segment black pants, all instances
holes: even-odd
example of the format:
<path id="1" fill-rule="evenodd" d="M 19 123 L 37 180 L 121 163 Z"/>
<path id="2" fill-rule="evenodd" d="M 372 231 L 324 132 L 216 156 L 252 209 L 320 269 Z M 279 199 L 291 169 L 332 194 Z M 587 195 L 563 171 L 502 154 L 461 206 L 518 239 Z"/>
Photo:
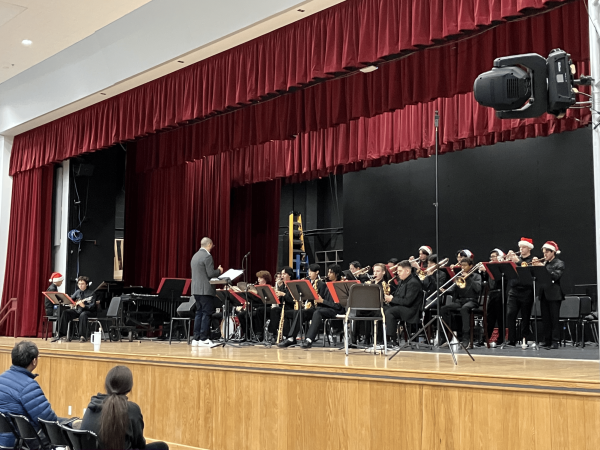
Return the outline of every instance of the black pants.
<path id="1" fill-rule="evenodd" d="M 292 325 L 290 326 L 289 333 L 285 334 L 285 326 L 284 329 L 284 336 L 294 339 L 297 337 L 301 329 L 301 326 L 299 314 L 299 310 L 287 310 L 287 307 L 284 314 L 286 320 L 291 320 Z M 302 322 L 306 323 L 311 320 L 315 311 L 315 308 L 308 309 L 302 309 Z M 295 319 L 296 315 L 299 318 Z"/>
<path id="2" fill-rule="evenodd" d="M 495 291 L 490 291 L 487 306 L 487 329 L 488 339 L 492 337 L 494 329 L 497 325 L 499 331 L 499 335 L 496 344 L 500 345 L 503 343 L 506 332 L 504 324 L 502 297 L 502 292 L 494 290 Z"/>
<path id="3" fill-rule="evenodd" d="M 559 343 L 560 339 L 560 324 L 559 320 L 560 316 L 560 310 L 562 302 L 561 300 L 557 301 L 551 301 L 545 300 L 540 303 L 544 335 L 544 341 L 546 344 L 555 343 Z"/>
<path id="4" fill-rule="evenodd" d="M 396 335 L 397 323 L 399 321 L 406 321 L 408 317 L 413 316 L 415 311 L 405 306 L 395 305 L 390 305 L 385 311 L 385 316 L 386 332 L 388 337 L 393 337 Z"/>
<path id="5" fill-rule="evenodd" d="M 79 336 L 87 338 L 89 329 L 88 325 L 89 323 L 89 317 L 93 314 L 89 311 L 79 311 L 75 309 L 65 309 L 61 312 L 60 329 L 60 335 L 66 336 L 69 322 L 73 321 L 75 319 L 79 319 L 79 323 L 78 328 Z"/>
<path id="6" fill-rule="evenodd" d="M 514 342 L 517 340 L 516 323 L 519 312 L 521 312 L 521 336 L 527 340 L 531 337 L 530 324 L 530 320 L 533 304 L 534 302 L 532 290 L 516 293 L 511 290 L 508 295 L 507 308 L 507 325 L 509 330 L 509 334 L 508 338 L 509 342 Z"/>
<path id="7" fill-rule="evenodd" d="M 168 445 L 164 442 L 160 441 L 156 441 L 151 443 L 146 443 L 146 447 L 144 447 L 148 450 L 167 450 L 169 449 Z"/>
<path id="8" fill-rule="evenodd" d="M 338 313 L 334 309 L 327 307 L 320 307 L 315 310 L 312 316 L 312 321 L 307 333 L 306 337 L 312 341 L 314 341 L 322 324 L 323 324 L 324 319 L 333 319 Z"/>
<path id="9" fill-rule="evenodd" d="M 194 340 L 205 340 L 210 338 L 210 327 L 211 317 L 214 312 L 214 297 L 209 295 L 194 295 L 196 302 L 196 313 L 193 334 L 194 332 Z"/>
<path id="10" fill-rule="evenodd" d="M 472 310 L 478 306 L 478 302 L 473 299 L 459 299 L 443 306 L 441 309 L 442 319 L 451 327 L 451 315 L 453 311 L 460 311 L 462 322 L 462 339 L 466 340 L 470 338 L 470 315 Z"/>

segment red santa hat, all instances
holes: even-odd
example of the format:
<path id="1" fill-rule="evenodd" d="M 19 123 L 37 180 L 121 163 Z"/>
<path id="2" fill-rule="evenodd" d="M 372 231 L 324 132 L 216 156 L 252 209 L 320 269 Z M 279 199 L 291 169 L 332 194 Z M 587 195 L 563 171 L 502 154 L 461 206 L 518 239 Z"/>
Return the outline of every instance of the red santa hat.
<path id="1" fill-rule="evenodd" d="M 502 258 L 506 255 L 505 254 L 502 250 L 498 248 L 494 248 L 491 253 L 496 252 L 498 255 L 498 257 Z"/>
<path id="2" fill-rule="evenodd" d="M 59 282 L 64 280 L 64 276 L 61 274 L 57 272 L 53 272 L 55 273 L 52 273 L 51 278 L 48 280 L 53 283 Z"/>
<path id="3" fill-rule="evenodd" d="M 533 240 L 529 238 L 522 237 L 520 241 L 518 243 L 519 246 L 524 246 L 529 248 L 530 249 L 534 249 Z"/>
<path id="4" fill-rule="evenodd" d="M 463 253 L 468 257 L 472 259 L 474 259 L 474 255 L 470 250 L 466 249 L 462 250 L 462 252 Z"/>
<path id="5" fill-rule="evenodd" d="M 419 249 L 419 251 L 423 251 L 423 252 L 428 254 L 429 255 L 433 254 L 432 253 L 432 251 L 431 247 L 427 246 L 421 246 Z"/>
<path id="6" fill-rule="evenodd" d="M 547 249 L 552 251 L 556 254 L 560 254 L 561 253 L 558 246 L 556 242 L 552 241 L 547 241 L 542 247 L 542 249 Z"/>

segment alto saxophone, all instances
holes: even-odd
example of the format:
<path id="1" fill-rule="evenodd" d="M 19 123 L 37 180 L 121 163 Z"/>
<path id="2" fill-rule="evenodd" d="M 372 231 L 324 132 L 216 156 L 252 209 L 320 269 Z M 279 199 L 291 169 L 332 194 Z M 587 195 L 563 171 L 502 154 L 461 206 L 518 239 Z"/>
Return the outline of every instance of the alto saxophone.
<path id="1" fill-rule="evenodd" d="M 387 281 L 382 281 L 382 284 L 384 295 L 390 295 L 391 288 L 390 287 L 390 283 L 385 282 Z"/>
<path id="2" fill-rule="evenodd" d="M 315 291 L 318 295 L 318 279 L 316 279 L 312 281 L 312 285 Z M 304 309 L 306 309 L 307 310 L 312 308 L 313 306 L 313 304 L 312 303 L 307 301 L 305 304 Z M 314 306 L 316 307 L 316 301 Z"/>

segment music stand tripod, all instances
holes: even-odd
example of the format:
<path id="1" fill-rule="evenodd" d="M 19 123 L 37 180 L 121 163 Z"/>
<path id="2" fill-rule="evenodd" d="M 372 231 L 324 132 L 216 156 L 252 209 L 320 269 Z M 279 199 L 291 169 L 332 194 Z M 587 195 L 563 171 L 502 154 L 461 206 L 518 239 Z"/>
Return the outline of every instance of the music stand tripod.
<path id="1" fill-rule="evenodd" d="M 300 337 L 301 343 L 304 343 L 304 337 L 301 331 L 303 324 L 303 301 L 308 302 L 313 302 L 313 306 L 315 303 L 315 299 L 319 297 L 309 280 L 297 280 L 293 281 L 284 281 L 294 299 L 298 302 L 299 307 L 294 317 L 290 330 L 294 330 L 298 320 L 300 321 L 299 325 L 300 329 Z M 295 342 L 294 345 L 298 345 Z"/>
<path id="2" fill-rule="evenodd" d="M 499 349 L 504 349 L 507 343 L 506 334 L 506 282 L 509 282 L 514 279 L 518 279 L 519 277 L 515 263 L 511 261 L 503 261 L 501 262 L 489 262 L 483 263 L 488 273 L 493 280 L 501 279 L 501 290 L 502 312 L 502 329 L 498 332 L 503 334 L 501 335 L 502 339 L 502 344 Z"/>

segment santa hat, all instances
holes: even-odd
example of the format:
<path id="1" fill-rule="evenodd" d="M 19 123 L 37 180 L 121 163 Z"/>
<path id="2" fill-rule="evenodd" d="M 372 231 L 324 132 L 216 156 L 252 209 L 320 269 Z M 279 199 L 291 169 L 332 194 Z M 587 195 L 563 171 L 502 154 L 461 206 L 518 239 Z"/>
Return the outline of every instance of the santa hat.
<path id="1" fill-rule="evenodd" d="M 49 281 L 53 283 L 59 282 L 64 280 L 64 276 L 62 274 L 55 272 L 54 274 L 53 272 Z"/>
<path id="2" fill-rule="evenodd" d="M 474 259 L 474 255 L 470 250 L 466 249 L 462 250 L 462 252 L 463 253 L 468 257 L 472 259 Z"/>
<path id="3" fill-rule="evenodd" d="M 421 246 L 419 249 L 419 251 L 423 251 L 423 252 L 428 254 L 429 255 L 433 254 L 432 253 L 432 251 L 431 247 L 427 246 Z"/>
<path id="4" fill-rule="evenodd" d="M 544 248 L 552 251 L 556 254 L 560 254 L 561 253 L 557 244 L 553 241 L 547 241 L 542 247 L 543 250 Z"/>
<path id="5" fill-rule="evenodd" d="M 501 258 L 505 256 L 505 253 L 501 250 L 498 248 L 496 248 L 492 250 L 492 254 L 494 252 L 498 253 L 498 257 L 502 257 Z"/>
<path id="6" fill-rule="evenodd" d="M 519 246 L 524 246 L 529 248 L 530 249 L 534 249 L 533 240 L 529 238 L 522 237 L 520 241 L 518 243 Z"/>

